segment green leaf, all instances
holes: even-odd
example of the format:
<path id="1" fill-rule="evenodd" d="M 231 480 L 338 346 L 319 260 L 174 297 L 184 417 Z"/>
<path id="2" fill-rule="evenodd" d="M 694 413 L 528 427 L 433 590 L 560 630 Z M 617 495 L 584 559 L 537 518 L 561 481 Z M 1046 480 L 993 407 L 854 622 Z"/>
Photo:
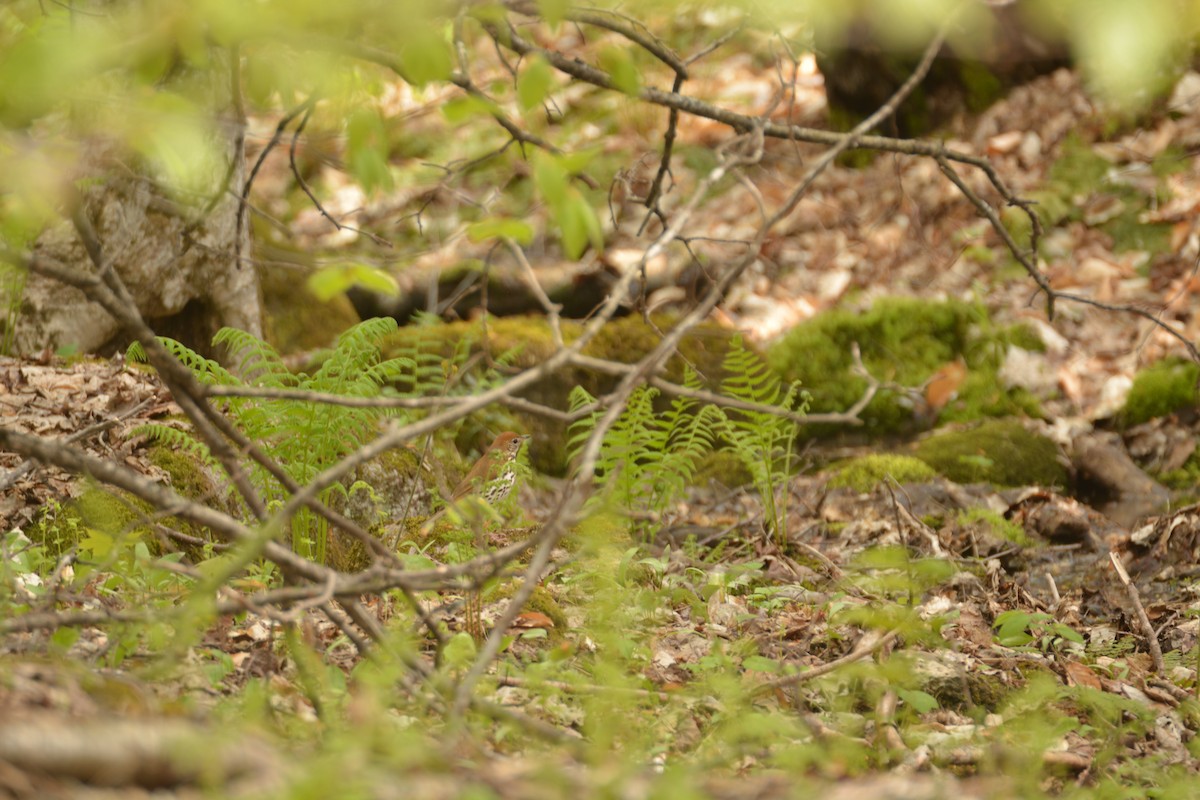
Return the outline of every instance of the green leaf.
<path id="1" fill-rule="evenodd" d="M 376 189 L 390 190 L 393 185 L 393 178 L 387 160 L 389 152 L 388 136 L 381 116 L 376 112 L 364 109 L 352 114 L 347 123 L 347 163 L 349 170 L 357 179 L 367 194 Z"/>
<path id="2" fill-rule="evenodd" d="M 625 50 L 612 47 L 604 49 L 600 54 L 599 59 L 601 65 L 609 74 L 615 87 L 624 93 L 635 96 L 640 92 L 642 83 L 640 73 L 629 52 Z"/>
<path id="3" fill-rule="evenodd" d="M 101 559 L 108 556 L 114 545 L 114 538 L 108 534 L 90 527 L 86 536 L 79 543 L 80 550 L 95 559 Z"/>
<path id="4" fill-rule="evenodd" d="M 450 100 L 441 105 L 441 112 L 448 122 L 459 124 L 484 116 L 492 116 L 499 111 L 498 107 L 493 103 L 477 96 L 462 96 Z"/>
<path id="5" fill-rule="evenodd" d="M 1031 642 L 1033 638 L 1028 632 L 1029 626 L 1035 621 L 1033 615 L 1023 611 L 1016 610 L 1003 612 L 997 615 L 993 625 L 996 630 L 997 641 L 1004 646 L 1022 646 Z"/>
<path id="6" fill-rule="evenodd" d="M 443 662 L 452 669 L 469 667 L 475 658 L 477 650 L 476 643 L 469 633 L 459 632 L 448 641 L 443 651 Z"/>
<path id="7" fill-rule="evenodd" d="M 418 87 L 431 82 L 447 80 L 451 75 L 453 68 L 453 61 L 449 44 L 442 38 L 440 30 L 435 26 L 418 26 L 418 32 L 400 46 L 398 56 L 406 78 Z"/>
<path id="8" fill-rule="evenodd" d="M 600 151 L 599 147 L 590 147 L 575 152 L 563 154 L 557 157 L 560 165 L 569 175 L 573 175 L 583 172 Z"/>
<path id="9" fill-rule="evenodd" d="M 777 674 L 781 673 L 781 666 L 778 661 L 757 655 L 751 655 L 744 659 L 742 665 L 745 670 Z"/>
<path id="10" fill-rule="evenodd" d="M 534 227 L 525 221 L 509 218 L 495 217 L 482 220 L 469 226 L 467 230 L 467 236 L 473 243 L 493 238 L 510 238 L 523 245 L 529 245 L 532 241 L 534 233 Z"/>
<path id="11" fill-rule="evenodd" d="M 577 190 L 570 188 L 564 202 L 556 210 L 556 216 L 561 232 L 564 249 L 569 258 L 575 259 L 581 256 L 589 242 L 598 250 L 603 246 L 603 236 L 599 221 L 590 205 Z"/>
<path id="12" fill-rule="evenodd" d="M 324 302 L 356 286 L 378 293 L 394 297 L 400 291 L 395 279 L 385 271 L 361 263 L 348 263 L 323 268 L 312 274 L 307 281 L 307 287 L 314 296 Z"/>
<path id="13" fill-rule="evenodd" d="M 530 58 L 518 77 L 516 87 L 517 95 L 520 106 L 524 111 L 540 106 L 554 85 L 554 70 L 540 55 Z"/>
<path id="14" fill-rule="evenodd" d="M 538 0 L 538 6 L 543 18 L 552 28 L 558 25 L 565 17 L 570 5 L 569 0 Z"/>
<path id="15" fill-rule="evenodd" d="M 925 692 L 918 690 L 896 689 L 897 696 L 915 711 L 920 714 L 927 713 L 936 709 L 940 706 L 937 699 Z"/>
<path id="16" fill-rule="evenodd" d="M 70 648 L 78 639 L 80 635 L 80 629 L 73 627 L 61 626 L 55 630 L 51 637 L 51 643 L 63 650 Z"/>
<path id="17" fill-rule="evenodd" d="M 555 156 L 540 151 L 534 155 L 533 163 L 534 171 L 533 175 L 535 184 L 547 203 L 553 206 L 561 205 L 566 199 L 569 177 L 567 170 L 563 167 Z"/>

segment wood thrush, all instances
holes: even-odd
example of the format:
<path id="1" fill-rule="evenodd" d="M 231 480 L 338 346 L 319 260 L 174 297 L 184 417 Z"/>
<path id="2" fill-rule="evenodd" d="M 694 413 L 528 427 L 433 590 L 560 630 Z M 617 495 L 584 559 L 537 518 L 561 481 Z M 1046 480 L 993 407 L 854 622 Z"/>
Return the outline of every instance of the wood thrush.
<path id="1" fill-rule="evenodd" d="M 520 449 L 531 437 L 505 431 L 497 436 L 456 487 L 449 500 L 447 506 L 430 518 L 423 526 L 424 531 L 431 531 L 433 523 L 451 508 L 460 508 L 459 504 L 471 497 L 478 497 L 493 507 L 508 497 L 515 485 L 517 474 L 515 465 Z M 465 591 L 464 604 L 464 628 L 477 642 L 483 640 L 484 630 L 482 615 L 482 589 Z M 482 532 L 477 528 L 477 535 Z"/>
<path id="2" fill-rule="evenodd" d="M 500 433 L 467 473 L 451 495 L 446 509 L 441 510 L 426 522 L 427 527 L 443 515 L 447 509 L 472 496 L 478 497 L 493 507 L 507 498 L 515 485 L 517 473 L 515 467 L 516 458 L 522 446 L 531 437 L 511 432 Z"/>

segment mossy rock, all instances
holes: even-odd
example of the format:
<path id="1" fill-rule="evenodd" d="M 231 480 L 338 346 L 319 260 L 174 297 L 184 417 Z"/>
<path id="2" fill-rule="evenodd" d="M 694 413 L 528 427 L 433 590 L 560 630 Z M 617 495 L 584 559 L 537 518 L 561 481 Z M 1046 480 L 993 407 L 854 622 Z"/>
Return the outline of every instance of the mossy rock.
<path id="1" fill-rule="evenodd" d="M 737 487 L 753 483 L 753 477 L 742 459 L 735 453 L 728 449 L 712 451 L 703 456 L 696 468 L 693 478 L 693 484 L 703 486 L 714 480 L 727 487 Z"/>
<path id="2" fill-rule="evenodd" d="M 922 460 L 911 456 L 895 454 L 870 454 L 834 464 L 830 469 L 832 473 L 828 483 L 831 488 L 849 488 L 859 492 L 869 492 L 882 482 L 892 479 L 899 483 L 916 483 L 929 481 L 937 476 L 937 472 Z"/>
<path id="3" fill-rule="evenodd" d="M 163 444 L 152 444 L 147 451 L 147 457 L 151 463 L 168 473 L 172 489 L 187 499 L 201 501 L 211 504 L 215 490 L 215 483 L 205 467 L 193 456 Z"/>
<path id="4" fill-rule="evenodd" d="M 1177 358 L 1169 358 L 1156 363 L 1137 373 L 1119 417 L 1123 426 L 1134 426 L 1155 418 L 1165 416 L 1184 408 L 1197 405 L 1200 400 L 1198 385 L 1200 378 L 1200 366 L 1191 361 Z"/>
<path id="5" fill-rule="evenodd" d="M 527 369 L 543 363 L 557 351 L 546 319 L 539 317 L 487 318 L 486 327 L 478 321 L 416 325 L 401 328 L 384 343 L 384 357 L 416 356 L 427 369 L 441 359 L 441 370 L 453 375 L 454 364 L 475 353 L 485 352 L 503 369 Z M 567 466 L 565 426 L 540 416 L 517 413 L 497 408 L 485 410 L 463 424 L 460 448 L 467 449 L 486 442 L 500 430 L 513 429 L 531 432 L 534 438 L 529 451 L 531 462 L 541 473 L 562 474 Z M 653 327 L 636 315 L 610 321 L 583 350 L 584 355 L 632 364 L 646 355 L 662 341 L 659 331 L 668 332 L 676 319 L 666 314 L 652 318 Z M 692 329 L 680 342 L 679 353 L 667 361 L 664 378 L 677 382 L 683 381 L 685 365 L 690 363 L 715 386 L 724 375 L 721 368 L 734 334 L 716 325 L 704 324 Z M 579 386 L 595 397 L 614 389 L 619 377 L 578 367 L 563 368 L 522 392 L 521 397 L 554 408 L 567 410 L 571 391 Z M 562 334 L 567 345 L 578 339 L 584 324 L 562 320 Z M 478 383 L 477 374 L 453 376 L 467 386 Z"/>
<path id="6" fill-rule="evenodd" d="M 1031 432 L 1017 420 L 996 420 L 986 422 L 971 429 L 945 432 L 930 437 L 917 445 L 915 455 L 947 478 L 960 483 L 988 482 L 998 486 L 1017 486 L 1032 485 L 1064 487 L 1068 478 L 1066 468 L 1059 462 L 1057 446 L 1047 438 Z"/>
<path id="7" fill-rule="evenodd" d="M 262 268 L 259 273 L 262 292 L 264 337 L 279 353 L 284 355 L 329 346 L 339 334 L 361 321 L 350 300 L 342 293 L 326 301 L 320 300 L 310 292 L 303 278 L 291 269 Z"/>
<path id="8" fill-rule="evenodd" d="M 957 520 L 958 524 L 965 528 L 969 528 L 986 537 L 994 537 L 1007 543 L 1025 546 L 1030 543 L 1029 536 L 1021 526 L 1007 519 L 1002 515 L 984 507 L 976 507 L 958 513 Z"/>
<path id="9" fill-rule="evenodd" d="M 983 306 L 956 301 L 934 302 L 918 298 L 881 298 L 867 311 L 836 309 L 821 314 L 794 329 L 768 351 L 768 361 L 786 380 L 798 379 L 813 398 L 811 412 L 844 412 L 865 393 L 866 380 L 852 373 L 852 346 L 859 345 L 865 367 L 878 380 L 917 388 L 940 367 L 963 356 L 969 371 L 956 399 L 942 410 L 940 418 L 944 422 L 964 421 L 1021 413 L 1037 415 L 1037 403 L 1026 391 L 1005 391 L 996 377 L 1010 343 L 1031 350 L 1044 349 L 1036 335 L 1022 325 L 1003 328 L 992 325 Z M 915 427 L 910 398 L 881 390 L 861 414 L 869 433 L 903 433 Z M 807 426 L 804 434 L 820 436 L 843 431 L 843 427 Z"/>
<path id="10" fill-rule="evenodd" d="M 32 543 L 45 546 L 48 557 L 57 558 L 90 538 L 100 535 L 117 541 L 144 540 L 150 547 L 152 552 L 159 552 L 156 539 L 145 522 L 155 514 L 152 505 L 127 495 L 121 496 L 93 484 L 87 487 L 78 498 L 63 504 L 47 505 L 24 531 Z"/>
<path id="11" fill-rule="evenodd" d="M 540 612 L 549 617 L 555 626 L 553 630 L 548 632 L 552 635 L 561 635 L 570 628 L 566 614 L 551 592 L 542 586 L 536 586 L 533 591 L 525 606 L 528 611 Z M 485 603 L 496 603 L 510 599 L 521 585 L 522 581 L 513 581 L 494 585 L 484 590 L 483 599 Z"/>

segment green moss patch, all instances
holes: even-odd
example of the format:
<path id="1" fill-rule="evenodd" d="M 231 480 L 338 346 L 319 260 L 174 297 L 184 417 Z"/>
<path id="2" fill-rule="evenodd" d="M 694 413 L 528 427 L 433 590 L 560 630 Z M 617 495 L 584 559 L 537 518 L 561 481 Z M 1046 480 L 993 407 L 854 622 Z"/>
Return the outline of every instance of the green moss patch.
<path id="1" fill-rule="evenodd" d="M 786 380 L 798 379 L 813 398 L 812 413 L 844 411 L 860 398 L 866 389 L 866 381 L 852 372 L 852 346 L 859 345 L 865 367 L 879 380 L 917 388 L 940 367 L 962 355 L 968 364 L 968 375 L 955 400 L 942 411 L 941 421 L 963 421 L 985 417 L 1039 413 L 1036 401 L 1024 391 L 1005 391 L 996 376 L 1009 343 L 1032 349 L 1042 349 L 1039 339 L 1022 325 L 1001 329 L 991 323 L 983 306 L 955 301 L 935 302 L 917 298 L 881 298 L 867 311 L 840 309 L 825 312 L 792 330 L 768 352 L 768 361 Z M 915 427 L 910 398 L 882 390 L 861 415 L 871 432 L 899 432 Z M 844 430 L 825 426 L 809 426 L 804 433 L 820 435 Z"/>
<path id="2" fill-rule="evenodd" d="M 307 274 L 288 269 L 260 269 L 260 278 L 263 294 L 264 332 L 266 340 L 281 354 L 300 352 L 328 346 L 343 332 L 360 321 L 348 298 L 343 294 L 326 301 L 318 300 L 308 289 L 304 279 Z"/>
<path id="3" fill-rule="evenodd" d="M 1138 425 L 1151 419 L 1163 416 L 1200 402 L 1200 394 L 1197 387 L 1200 380 L 1200 365 L 1190 361 L 1173 358 L 1159 361 L 1143 370 L 1136 375 L 1120 416 L 1121 424 L 1128 426 Z"/>
<path id="4" fill-rule="evenodd" d="M 1078 134 L 1071 134 L 1063 143 L 1060 154 L 1048 171 L 1046 184 L 1028 194 L 1036 202 L 1035 211 L 1047 228 L 1070 222 L 1087 221 L 1087 202 L 1081 202 L 1100 193 L 1110 197 L 1116 211 L 1111 217 L 1090 223 L 1092 227 L 1103 231 L 1112 237 L 1115 252 L 1135 250 L 1156 253 L 1166 252 L 1169 248 L 1171 226 L 1166 223 L 1145 223 L 1140 217 L 1154 205 L 1165 200 L 1165 190 L 1161 188 L 1149 193 L 1112 177 L 1112 164 L 1098 154 Z M 1018 209 L 1009 208 L 1004 215 L 1004 223 L 1019 241 L 1027 240 L 1030 230 L 1029 218 Z M 1162 177 L 1178 167 L 1179 151 L 1167 151 L 1150 165 L 1154 174 Z"/>
<path id="5" fill-rule="evenodd" d="M 942 433 L 926 439 L 917 446 L 916 456 L 947 478 L 960 483 L 986 482 L 1001 486 L 1041 485 L 1063 487 L 1068 482 L 1066 469 L 1058 460 L 1057 448 L 1051 440 L 1029 431 L 1019 422 L 1011 420 L 997 420 L 984 423 L 972 429 Z"/>
<path id="6" fill-rule="evenodd" d="M 915 457 L 895 454 L 872 454 L 834 464 L 828 485 L 833 488 L 845 487 L 861 492 L 871 491 L 881 482 L 891 479 L 899 483 L 913 483 L 929 481 L 937 476 L 936 471 L 923 461 Z"/>
<path id="7" fill-rule="evenodd" d="M 541 317 L 488 318 L 486 328 L 478 321 L 401 327 L 384 345 L 384 357 L 418 357 L 424 370 L 431 364 L 451 375 L 458 368 L 451 363 L 464 361 L 469 355 L 485 351 L 506 369 L 535 367 L 545 361 L 557 351 L 547 321 Z M 560 474 L 566 469 L 564 425 L 536 415 L 516 415 L 517 421 L 505 409 L 498 412 L 489 409 L 480 414 L 493 414 L 492 418 L 464 422 L 471 439 L 489 439 L 484 433 L 514 428 L 531 432 L 535 440 L 529 451 L 531 462 L 541 473 Z M 586 355 L 631 364 L 645 356 L 662 341 L 662 335 L 672 329 L 675 319 L 668 315 L 655 315 L 650 325 L 635 315 L 611 321 L 582 351 Z M 682 383 L 686 364 L 691 364 L 715 386 L 723 377 L 722 365 L 734 334 L 722 327 L 707 324 L 695 327 L 681 341 L 678 354 L 667 361 L 664 378 Z M 570 392 L 579 385 L 596 397 L 613 390 L 620 376 L 576 367 L 561 369 L 521 393 L 524 398 L 555 408 L 567 409 Z M 584 329 L 581 323 L 563 320 L 562 331 L 566 344 L 575 341 Z M 479 385 L 477 374 L 456 377 L 460 385 L 468 388 Z M 659 398 L 665 408 L 670 398 Z"/>
<path id="8" fill-rule="evenodd" d="M 958 513 L 958 523 L 964 527 L 982 528 L 988 533 L 1009 542 L 1023 546 L 1029 544 L 1029 536 L 1022 527 L 995 512 L 985 508 L 979 507 Z"/>

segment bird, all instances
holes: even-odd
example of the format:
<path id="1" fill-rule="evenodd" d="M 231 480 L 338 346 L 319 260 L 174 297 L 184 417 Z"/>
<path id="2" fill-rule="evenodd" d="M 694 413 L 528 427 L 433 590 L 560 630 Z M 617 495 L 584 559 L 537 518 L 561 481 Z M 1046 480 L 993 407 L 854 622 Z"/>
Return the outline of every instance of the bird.
<path id="1" fill-rule="evenodd" d="M 489 505 L 494 506 L 506 499 L 516 483 L 517 472 L 515 466 L 518 453 L 530 436 L 507 431 L 498 435 L 462 479 L 451 495 L 446 507 L 431 517 L 424 525 L 427 529 L 449 509 L 470 497 L 478 497 Z"/>

